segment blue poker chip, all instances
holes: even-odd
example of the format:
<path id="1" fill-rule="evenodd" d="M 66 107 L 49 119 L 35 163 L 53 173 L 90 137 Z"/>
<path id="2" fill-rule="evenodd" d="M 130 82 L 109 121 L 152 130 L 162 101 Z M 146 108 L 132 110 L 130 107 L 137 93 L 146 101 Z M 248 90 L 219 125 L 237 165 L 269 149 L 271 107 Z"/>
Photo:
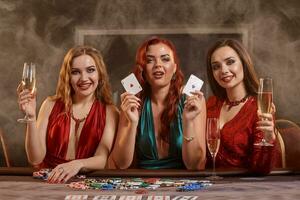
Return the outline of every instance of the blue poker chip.
<path id="1" fill-rule="evenodd" d="M 114 185 L 112 184 L 103 184 L 101 187 L 102 190 L 110 190 L 114 189 Z"/>
<path id="2" fill-rule="evenodd" d="M 194 191 L 202 189 L 204 186 L 202 183 L 197 182 L 195 183 L 189 183 L 182 186 L 177 187 L 176 190 L 177 191 Z"/>

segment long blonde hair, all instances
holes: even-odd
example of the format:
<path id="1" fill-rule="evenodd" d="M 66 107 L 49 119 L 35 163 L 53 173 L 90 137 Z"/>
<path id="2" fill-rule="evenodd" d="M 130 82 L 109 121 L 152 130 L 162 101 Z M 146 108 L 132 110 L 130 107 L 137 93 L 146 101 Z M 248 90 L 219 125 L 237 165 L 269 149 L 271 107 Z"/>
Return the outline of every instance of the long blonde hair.
<path id="1" fill-rule="evenodd" d="M 113 104 L 112 97 L 111 89 L 109 79 L 104 61 L 102 56 L 100 52 L 94 48 L 87 46 L 78 46 L 70 49 L 67 53 L 64 58 L 60 71 L 58 83 L 55 95 L 50 98 L 53 100 L 60 100 L 64 102 L 66 111 L 70 109 L 72 105 L 72 95 L 74 95 L 74 91 L 71 85 L 70 80 L 72 64 L 73 60 L 77 57 L 83 55 L 88 55 L 92 57 L 95 62 L 99 77 L 99 80 L 97 88 L 95 92 L 95 97 L 103 103 L 106 104 L 111 105 Z"/>

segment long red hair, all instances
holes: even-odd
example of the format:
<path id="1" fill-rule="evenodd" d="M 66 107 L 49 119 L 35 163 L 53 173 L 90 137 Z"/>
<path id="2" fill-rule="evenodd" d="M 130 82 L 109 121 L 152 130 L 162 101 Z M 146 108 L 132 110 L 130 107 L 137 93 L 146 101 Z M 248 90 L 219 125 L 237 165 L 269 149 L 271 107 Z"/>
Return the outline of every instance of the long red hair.
<path id="1" fill-rule="evenodd" d="M 177 118 L 177 108 L 180 100 L 181 94 L 181 89 L 183 85 L 184 76 L 179 65 L 179 59 L 176 52 L 175 46 L 168 40 L 157 37 L 152 37 L 144 42 L 137 51 L 136 56 L 136 61 L 134 69 L 134 74 L 135 74 L 143 89 L 139 96 L 142 101 L 143 106 L 145 98 L 151 96 L 151 87 L 148 82 L 144 79 L 143 72 L 146 67 L 147 62 L 146 59 L 146 53 L 148 50 L 149 46 L 161 43 L 166 45 L 170 48 L 173 53 L 174 59 L 176 66 L 176 71 L 173 78 L 172 78 L 170 87 L 169 92 L 167 96 L 166 103 L 167 104 L 161 115 L 161 131 L 160 135 L 164 141 L 169 142 L 170 130 L 170 125 L 173 120 Z"/>

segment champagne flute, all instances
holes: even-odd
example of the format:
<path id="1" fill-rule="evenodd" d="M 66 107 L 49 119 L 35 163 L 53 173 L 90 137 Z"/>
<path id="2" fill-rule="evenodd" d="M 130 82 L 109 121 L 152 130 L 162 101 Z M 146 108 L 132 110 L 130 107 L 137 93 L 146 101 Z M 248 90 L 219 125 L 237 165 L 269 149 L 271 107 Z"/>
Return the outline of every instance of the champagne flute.
<path id="1" fill-rule="evenodd" d="M 209 151 L 213 159 L 213 171 L 212 175 L 207 179 L 214 180 L 222 179 L 222 177 L 216 175 L 215 166 L 215 162 L 216 156 L 218 152 L 220 144 L 220 134 L 219 119 L 217 118 L 207 118 L 206 135 L 206 140 Z"/>
<path id="2" fill-rule="evenodd" d="M 257 99 L 258 109 L 261 113 L 271 113 L 272 102 L 273 96 L 273 88 L 272 79 L 268 77 L 266 78 L 260 78 L 259 81 L 258 95 Z M 267 142 L 265 138 L 264 136 L 260 143 L 256 143 L 253 145 L 262 146 L 273 146 L 273 145 Z"/>
<path id="3" fill-rule="evenodd" d="M 34 92 L 36 79 L 35 74 L 35 64 L 33 63 L 27 64 L 29 63 L 24 63 L 22 78 L 22 83 L 23 89 L 27 89 L 30 90 L 31 93 Z M 30 119 L 26 111 L 25 112 L 25 117 L 17 120 L 17 121 L 21 123 L 25 123 L 33 121 L 33 119 Z"/>

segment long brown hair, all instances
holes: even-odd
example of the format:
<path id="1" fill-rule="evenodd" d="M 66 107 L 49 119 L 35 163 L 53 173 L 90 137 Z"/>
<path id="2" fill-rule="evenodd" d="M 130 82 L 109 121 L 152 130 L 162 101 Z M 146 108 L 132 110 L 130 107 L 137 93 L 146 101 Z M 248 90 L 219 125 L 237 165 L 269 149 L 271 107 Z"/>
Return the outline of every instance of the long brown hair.
<path id="1" fill-rule="evenodd" d="M 142 101 L 142 105 L 143 105 L 145 98 L 151 96 L 151 89 L 149 83 L 144 79 L 143 72 L 146 67 L 147 62 L 146 57 L 146 53 L 149 47 L 149 46 L 161 43 L 166 45 L 170 48 L 173 53 L 175 63 L 177 67 L 174 75 L 172 79 L 168 95 L 166 100 L 167 104 L 165 109 L 163 111 L 161 117 L 161 131 L 160 135 L 164 141 L 169 141 L 170 129 L 170 125 L 172 121 L 176 118 L 177 114 L 177 109 L 181 94 L 181 90 L 183 83 L 183 74 L 179 65 L 179 60 L 174 45 L 168 40 L 156 37 L 152 37 L 141 44 L 136 54 L 136 64 L 135 62 L 134 72 L 143 89 L 143 90 L 139 95 Z"/>
<path id="2" fill-rule="evenodd" d="M 94 48 L 87 46 L 77 46 L 69 50 L 65 56 L 61 67 L 56 93 L 52 98 L 54 100 L 60 100 L 64 102 L 66 111 L 70 110 L 72 103 L 72 96 L 74 95 L 74 91 L 71 85 L 70 80 L 73 59 L 82 55 L 88 55 L 92 57 L 95 62 L 99 77 L 99 80 L 97 88 L 95 92 L 95 97 L 103 103 L 109 105 L 113 104 L 111 91 L 110 86 L 109 79 L 104 61 L 102 56 L 100 52 Z"/>
<path id="3" fill-rule="evenodd" d="M 209 50 L 206 57 L 207 69 L 207 74 L 210 85 L 211 88 L 214 95 L 221 99 L 226 99 L 227 97 L 226 91 L 225 88 L 221 87 L 214 78 L 213 73 L 211 62 L 211 58 L 213 53 L 219 48 L 227 46 L 233 49 L 238 55 L 241 61 L 243 66 L 244 78 L 244 82 L 246 90 L 249 95 L 255 95 L 257 94 L 258 86 L 258 79 L 254 68 L 253 63 L 249 54 L 245 48 L 239 41 L 232 39 L 224 39 L 216 42 Z"/>

